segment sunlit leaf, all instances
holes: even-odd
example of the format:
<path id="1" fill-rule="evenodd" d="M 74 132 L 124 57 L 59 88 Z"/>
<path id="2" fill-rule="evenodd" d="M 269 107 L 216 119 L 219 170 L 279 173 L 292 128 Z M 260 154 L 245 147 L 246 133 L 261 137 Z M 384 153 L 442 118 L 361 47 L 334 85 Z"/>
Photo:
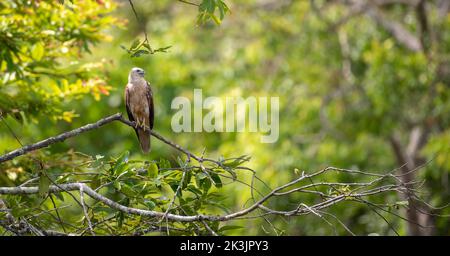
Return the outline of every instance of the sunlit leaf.
<path id="1" fill-rule="evenodd" d="M 156 178 L 158 175 L 158 165 L 157 167 L 156 163 L 151 163 L 148 168 L 147 173 L 148 177 L 152 178 Z"/>
<path id="2" fill-rule="evenodd" d="M 36 43 L 31 49 L 31 54 L 32 58 L 36 60 L 36 61 L 40 61 L 44 55 L 44 47 L 42 43 Z"/>
<path id="3" fill-rule="evenodd" d="M 136 39 L 132 44 L 130 47 L 131 52 L 132 51 L 136 49 L 141 43 L 140 39 Z"/>

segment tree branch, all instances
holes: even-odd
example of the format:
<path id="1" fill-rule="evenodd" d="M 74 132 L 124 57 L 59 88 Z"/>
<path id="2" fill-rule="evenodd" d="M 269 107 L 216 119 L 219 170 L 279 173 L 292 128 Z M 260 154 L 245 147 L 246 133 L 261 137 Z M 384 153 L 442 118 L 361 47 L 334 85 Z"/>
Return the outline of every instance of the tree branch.
<path id="1" fill-rule="evenodd" d="M 420 40 L 411 33 L 400 23 L 390 19 L 375 7 L 369 7 L 367 12 L 369 16 L 373 18 L 378 24 L 386 29 L 399 43 L 403 45 L 410 50 L 416 52 L 423 50 Z"/>
<path id="2" fill-rule="evenodd" d="M 74 137 L 91 130 L 97 129 L 105 125 L 115 121 L 118 121 L 131 127 L 135 127 L 135 123 L 124 119 L 121 113 L 118 113 L 101 119 L 94 123 L 88 124 L 73 130 L 59 134 L 59 135 L 52 137 L 46 139 L 30 145 L 25 146 L 0 156 L 0 163 L 8 161 L 17 157 L 39 149 L 44 148 L 56 143 L 62 142 L 69 138 Z M 200 162 L 204 161 L 188 151 L 177 144 L 163 137 L 163 136 L 152 130 L 150 132 L 152 136 L 176 149 L 177 150 L 185 154 L 190 158 L 191 157 Z"/>
<path id="3" fill-rule="evenodd" d="M 264 214 L 288 216 L 298 216 L 312 213 L 317 214 L 318 211 L 329 207 L 345 200 L 355 200 L 374 195 L 387 192 L 411 193 L 405 184 L 393 184 L 372 188 L 374 184 L 388 178 L 398 178 L 394 175 L 390 173 L 380 175 L 363 172 L 329 167 L 308 175 L 304 175 L 290 182 L 280 186 L 274 189 L 250 206 L 239 211 L 224 215 L 181 215 L 129 207 L 120 204 L 96 192 L 87 185 L 83 183 L 68 183 L 57 186 L 53 185 L 49 187 L 49 193 L 54 193 L 70 191 L 83 191 L 92 198 L 105 204 L 113 209 L 129 214 L 150 217 L 165 218 L 170 221 L 186 222 L 225 221 L 242 218 L 258 209 L 263 210 Z M 355 189 L 333 195 L 329 195 L 321 201 L 315 204 L 310 206 L 300 203 L 299 206 L 291 210 L 273 210 L 263 205 L 271 198 L 306 191 L 301 191 L 297 188 L 292 189 L 285 192 L 281 192 L 301 182 L 330 171 L 343 172 L 354 174 L 358 174 L 362 173 L 366 176 L 374 177 L 371 182 L 363 183 L 339 183 L 340 186 L 346 186 L 355 187 Z M 39 193 L 39 187 L 0 187 L 0 194 L 20 195 L 33 194 Z M 337 183 L 318 183 L 314 186 L 327 186 L 331 188 L 335 188 Z M 366 187 L 366 191 L 361 189 Z M 304 186 L 299 188 L 306 188 Z"/>

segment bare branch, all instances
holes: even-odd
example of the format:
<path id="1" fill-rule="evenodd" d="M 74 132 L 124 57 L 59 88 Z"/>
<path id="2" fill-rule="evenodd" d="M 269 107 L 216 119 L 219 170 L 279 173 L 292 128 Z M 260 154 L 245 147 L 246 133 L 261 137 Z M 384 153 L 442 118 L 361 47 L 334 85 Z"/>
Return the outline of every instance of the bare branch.
<path id="1" fill-rule="evenodd" d="M 238 218 L 249 214 L 258 209 L 262 210 L 273 215 L 294 216 L 308 214 L 312 213 L 317 215 L 319 210 L 327 208 L 337 203 L 348 199 L 361 198 L 391 191 L 396 191 L 405 194 L 408 190 L 404 184 L 391 184 L 361 191 L 355 192 L 351 191 L 341 194 L 327 196 L 323 201 L 307 207 L 304 203 L 299 203 L 298 207 L 292 210 L 273 210 L 263 205 L 266 202 L 273 197 L 283 195 L 278 192 L 295 185 L 308 178 L 319 175 L 331 170 L 338 171 L 342 169 L 327 168 L 309 175 L 304 175 L 290 182 L 276 188 L 257 201 L 252 205 L 239 211 L 225 215 L 218 216 L 214 215 L 193 215 L 189 216 L 172 214 L 165 212 L 160 212 L 128 207 L 124 206 L 113 201 L 96 192 L 84 183 L 73 183 L 61 184 L 58 186 L 51 185 L 49 189 L 49 193 L 53 193 L 76 190 L 81 190 L 94 199 L 101 202 L 110 207 L 128 214 L 150 217 L 165 218 L 170 221 L 189 222 L 200 222 L 204 220 L 211 221 L 226 221 Z M 39 191 L 38 187 L 0 187 L 0 194 L 35 194 Z M 283 193 L 286 195 L 299 191 L 296 188 Z M 369 186 L 374 183 L 361 183 L 360 186 Z M 374 181 L 380 181 L 382 178 L 375 178 Z M 339 183 L 350 185 L 355 183 Z M 373 176 L 369 172 L 366 176 Z M 386 177 L 392 175 L 388 173 Z M 352 170 L 345 170 L 350 172 Z"/>
<path id="2" fill-rule="evenodd" d="M 205 220 L 203 220 L 201 221 L 207 230 L 214 236 L 218 236 L 218 234 L 209 226 Z"/>
<path id="3" fill-rule="evenodd" d="M 88 224 L 89 229 L 92 235 L 95 236 L 95 234 L 92 227 L 92 224 L 89 217 L 86 206 L 85 207 L 84 196 L 83 190 L 84 186 L 80 186 L 79 193 L 80 191 L 80 199 L 85 217 Z"/>
<path id="4" fill-rule="evenodd" d="M 74 137 L 91 130 L 97 129 L 104 125 L 112 122 L 117 121 L 121 122 L 131 127 L 135 126 L 134 122 L 131 122 L 123 118 L 122 113 L 118 113 L 101 119 L 94 123 L 88 124 L 73 130 L 66 132 L 60 134 L 56 136 L 48 138 L 39 142 L 29 145 L 20 148 L 0 156 L 0 163 L 8 161 L 17 157 L 39 149 L 44 148 L 56 143 L 62 142 L 69 138 Z M 163 136 L 152 130 L 150 132 L 152 136 L 176 149 L 177 150 L 185 154 L 189 157 L 191 157 L 200 162 L 204 161 L 203 160 L 183 148 L 177 144 L 163 137 Z"/>

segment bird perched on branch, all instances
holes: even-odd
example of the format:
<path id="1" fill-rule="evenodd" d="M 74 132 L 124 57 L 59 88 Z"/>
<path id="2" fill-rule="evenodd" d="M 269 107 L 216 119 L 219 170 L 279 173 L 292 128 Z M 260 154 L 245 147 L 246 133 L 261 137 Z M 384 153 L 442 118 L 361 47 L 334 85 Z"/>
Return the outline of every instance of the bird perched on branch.
<path id="1" fill-rule="evenodd" d="M 141 148 L 144 153 L 148 153 L 151 147 L 150 138 L 150 130 L 153 129 L 154 119 L 154 107 L 152 91 L 149 83 L 144 78 L 145 73 L 143 69 L 135 67 L 131 69 L 128 79 L 128 83 L 125 88 L 125 100 L 126 108 L 129 120 L 136 122 L 135 129 Z"/>

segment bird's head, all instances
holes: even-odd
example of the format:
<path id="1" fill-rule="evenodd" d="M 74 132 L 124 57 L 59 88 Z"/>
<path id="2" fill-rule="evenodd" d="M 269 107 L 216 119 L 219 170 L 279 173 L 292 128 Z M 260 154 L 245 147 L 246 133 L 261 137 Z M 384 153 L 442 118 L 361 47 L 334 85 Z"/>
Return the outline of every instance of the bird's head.
<path id="1" fill-rule="evenodd" d="M 133 80 L 143 78 L 145 74 L 145 71 L 143 69 L 136 67 L 135 67 L 131 69 L 129 76 L 130 80 Z"/>

